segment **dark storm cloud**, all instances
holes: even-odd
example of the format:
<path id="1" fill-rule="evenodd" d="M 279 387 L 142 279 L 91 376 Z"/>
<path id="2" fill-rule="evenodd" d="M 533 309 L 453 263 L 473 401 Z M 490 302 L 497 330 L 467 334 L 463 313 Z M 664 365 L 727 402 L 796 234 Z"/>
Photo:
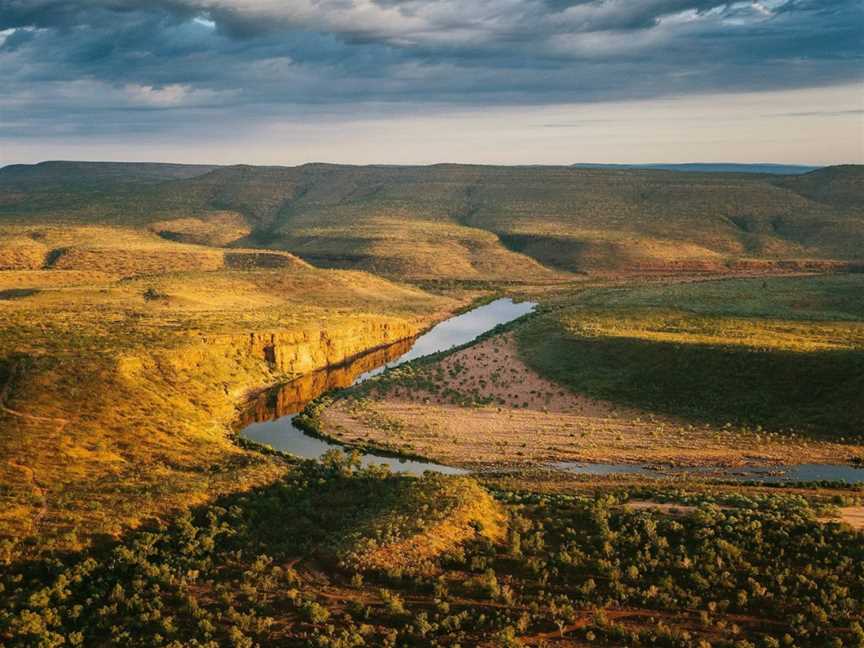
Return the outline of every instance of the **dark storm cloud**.
<path id="1" fill-rule="evenodd" d="M 620 100 L 695 93 L 812 87 L 861 80 L 864 4 L 858 0 L 763 0 L 756 2 L 721 2 L 709 0 L 355 0 L 0 0 L 0 70 L 5 86 L 0 95 L 0 134 L 21 136 L 51 128 L 61 132 L 132 128 L 163 128 L 164 119 L 142 116 L 148 112 L 175 112 L 177 122 L 201 118 L 202 112 L 242 109 L 251 118 L 293 106 L 348 106 L 354 102 L 485 105 Z"/>

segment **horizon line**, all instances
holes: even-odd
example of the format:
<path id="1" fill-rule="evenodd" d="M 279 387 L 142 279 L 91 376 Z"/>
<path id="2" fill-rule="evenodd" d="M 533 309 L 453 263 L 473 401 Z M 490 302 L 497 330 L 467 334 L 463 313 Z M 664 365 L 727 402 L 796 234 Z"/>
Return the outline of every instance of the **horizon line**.
<path id="1" fill-rule="evenodd" d="M 376 162 L 362 164 L 312 160 L 296 164 L 277 163 L 273 164 L 239 162 L 231 163 L 194 162 L 182 162 L 146 159 L 142 160 L 130 159 L 117 160 L 113 159 L 46 159 L 36 162 L 11 162 L 0 165 L 0 169 L 15 166 L 35 166 L 54 163 L 117 164 L 153 164 L 185 166 L 211 166 L 225 168 L 240 166 L 259 167 L 296 168 L 304 166 L 322 165 L 356 167 L 427 167 L 451 165 L 458 166 L 478 166 L 501 167 L 546 167 L 559 168 L 582 167 L 638 167 L 710 165 L 783 167 L 818 169 L 839 166 L 863 166 L 864 162 L 849 161 L 826 164 L 774 162 L 763 161 L 757 162 L 738 162 L 725 160 L 713 161 L 653 162 L 579 162 L 560 164 L 538 162 L 534 163 L 510 164 L 473 162 L 445 161 L 426 163 L 398 163 Z"/>

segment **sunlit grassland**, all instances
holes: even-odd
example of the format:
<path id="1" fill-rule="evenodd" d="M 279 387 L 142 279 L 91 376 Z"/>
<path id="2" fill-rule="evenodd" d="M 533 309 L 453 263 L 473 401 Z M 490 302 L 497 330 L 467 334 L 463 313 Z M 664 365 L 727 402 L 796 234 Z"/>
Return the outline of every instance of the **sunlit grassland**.
<path id="1" fill-rule="evenodd" d="M 635 288 L 589 290 L 542 314 L 517 334 L 523 359 L 540 372 L 587 395 L 714 424 L 741 424 L 773 430 L 797 431 L 834 437 L 859 437 L 864 425 L 864 276 L 844 276 L 733 280 Z"/>
<path id="2" fill-rule="evenodd" d="M 224 269 L 244 269 L 305 266 L 305 262 L 284 252 L 238 248 L 224 249 L 217 246 L 242 236 L 247 230 L 237 223 L 238 216 L 231 217 L 216 212 L 207 220 L 183 218 L 167 223 L 155 223 L 151 229 L 94 225 L 63 225 L 55 224 L 36 226 L 12 225 L 0 226 L 0 271 L 55 270 L 108 273 L 121 277 L 160 274 L 168 272 L 210 271 Z"/>
<path id="3" fill-rule="evenodd" d="M 569 275 L 548 269 L 532 258 L 512 251 L 503 246 L 495 234 L 481 229 L 466 227 L 448 220 L 425 220 L 418 218 L 377 215 L 344 225 L 308 226 L 293 224 L 290 229 L 286 228 L 271 245 L 289 250 L 305 259 L 330 266 L 363 269 L 387 276 L 406 277 L 416 280 L 447 278 L 525 283 L 553 282 L 566 280 Z"/>

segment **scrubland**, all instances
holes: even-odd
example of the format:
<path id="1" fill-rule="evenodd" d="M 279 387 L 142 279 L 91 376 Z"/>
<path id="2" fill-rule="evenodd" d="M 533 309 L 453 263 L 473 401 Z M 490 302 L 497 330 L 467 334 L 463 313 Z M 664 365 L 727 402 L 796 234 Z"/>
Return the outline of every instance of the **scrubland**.
<path id="1" fill-rule="evenodd" d="M 212 245 L 279 249 L 292 252 L 319 265 L 368 270 L 399 278 L 531 282 L 567 279 L 572 273 L 624 272 L 641 273 L 699 272 L 716 273 L 861 268 L 862 166 L 829 167 L 801 176 L 782 177 L 747 174 L 585 169 L 566 167 L 495 167 L 445 164 L 426 167 L 310 165 L 291 167 L 149 167 L 89 165 L 68 162 L 6 168 L 0 175 L 0 222 L 27 225 L 112 225 L 161 233 L 172 240 Z"/>
<path id="2" fill-rule="evenodd" d="M 124 535 L 114 544 L 37 565 L 19 565 L 2 574 L 4 596 L 0 611 L 0 628 L 10 645 L 243 646 L 392 646 L 655 645 L 688 647 L 861 645 L 864 579 L 860 533 L 830 518 L 838 505 L 860 502 L 860 494 L 808 492 L 804 495 L 741 489 L 734 493 L 702 487 L 596 486 L 562 493 L 506 477 L 507 484 L 487 484 L 490 494 L 468 478 L 427 475 L 422 478 L 391 476 L 375 469 L 358 470 L 350 459 L 335 453 L 319 464 L 287 465 L 286 475 L 273 483 L 196 508 L 166 524 L 152 525 Z"/>

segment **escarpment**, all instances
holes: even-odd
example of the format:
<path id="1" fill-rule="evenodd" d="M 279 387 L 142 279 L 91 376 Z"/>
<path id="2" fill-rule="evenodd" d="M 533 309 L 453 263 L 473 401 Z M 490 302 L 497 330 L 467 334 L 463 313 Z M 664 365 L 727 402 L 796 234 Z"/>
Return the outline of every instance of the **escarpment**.
<path id="1" fill-rule="evenodd" d="M 394 318 L 375 318 L 333 329 L 307 329 L 300 331 L 278 332 L 259 332 L 250 334 L 249 351 L 251 355 L 261 357 L 275 370 L 283 374 L 302 374 L 318 369 L 342 364 L 361 353 L 397 342 L 416 335 L 422 328 L 421 321 L 411 322 Z M 229 346 L 233 346 L 235 340 L 229 340 Z"/>
<path id="2" fill-rule="evenodd" d="M 284 384 L 277 390 L 263 389 L 248 398 L 236 423 L 237 430 L 256 421 L 271 420 L 301 411 L 309 401 L 330 390 L 348 388 L 362 374 L 398 358 L 409 351 L 414 341 L 413 336 L 362 354 L 336 367 L 325 368 L 303 375 Z"/>
<path id="3" fill-rule="evenodd" d="M 277 457 L 249 451 L 236 444 L 232 431 L 240 410 L 264 390 L 325 368 L 340 367 L 332 376 L 309 378 L 309 388 L 350 383 L 351 374 L 340 366 L 366 352 L 412 338 L 426 326 L 463 305 L 469 296 L 443 297 L 366 274 L 316 269 L 284 251 L 225 249 L 167 241 L 153 233 L 104 227 L 29 226 L 16 228 L 14 246 L 0 241 L 0 267 L 31 267 L 5 271 L 0 288 L 0 372 L 5 395 L 0 404 L 0 540 L 33 541 L 32 550 L 81 548 L 99 534 L 118 534 L 153 517 L 166 516 L 225 493 L 252 488 L 281 476 L 289 464 Z M 212 268 L 193 262 L 196 254 L 215 264 Z M 9 367 L 17 368 L 11 382 Z"/>

